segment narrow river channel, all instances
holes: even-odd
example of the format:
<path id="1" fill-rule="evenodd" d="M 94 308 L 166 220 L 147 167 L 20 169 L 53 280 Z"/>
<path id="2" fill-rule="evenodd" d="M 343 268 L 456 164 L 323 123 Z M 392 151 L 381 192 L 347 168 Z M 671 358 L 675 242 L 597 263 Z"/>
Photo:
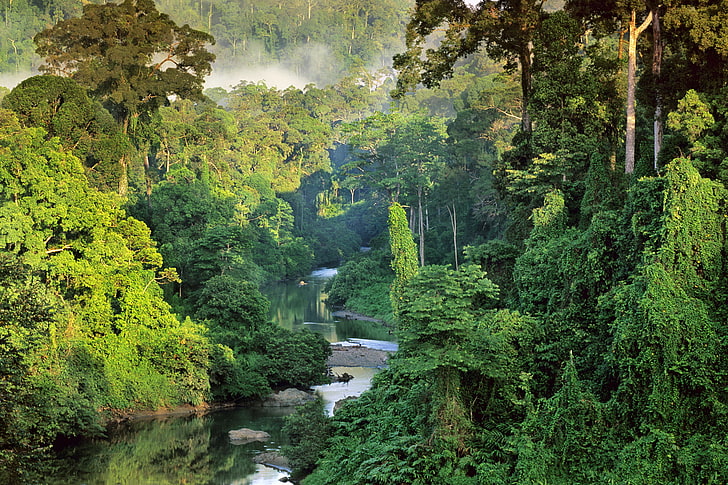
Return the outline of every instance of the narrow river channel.
<path id="1" fill-rule="evenodd" d="M 106 439 L 88 441 L 58 450 L 56 459 L 50 468 L 45 483 L 71 485 L 114 484 L 125 485 L 219 484 L 226 485 L 276 485 L 288 474 L 266 466 L 253 464 L 252 458 L 262 452 L 279 450 L 286 440 L 281 431 L 284 417 L 294 410 L 287 408 L 255 408 L 225 409 L 202 416 L 171 416 L 134 421 L 111 431 Z M 307 329 L 320 333 L 331 342 L 340 342 L 352 339 L 358 343 L 389 349 L 395 347 L 387 330 L 373 322 L 337 320 L 326 306 L 324 289 L 325 281 L 335 274 L 335 269 L 322 269 L 314 272 L 301 281 L 278 284 L 267 288 L 265 292 L 271 302 L 271 318 L 280 325 L 293 330 Z M 349 383 L 336 383 L 315 388 L 323 396 L 330 414 L 337 399 L 358 395 L 369 387 L 371 379 L 378 370 L 373 368 L 333 368 L 340 373 L 344 371 L 355 376 Z M 227 431 L 244 427 L 266 431 L 272 436 L 269 441 L 235 445 L 228 440 Z"/>

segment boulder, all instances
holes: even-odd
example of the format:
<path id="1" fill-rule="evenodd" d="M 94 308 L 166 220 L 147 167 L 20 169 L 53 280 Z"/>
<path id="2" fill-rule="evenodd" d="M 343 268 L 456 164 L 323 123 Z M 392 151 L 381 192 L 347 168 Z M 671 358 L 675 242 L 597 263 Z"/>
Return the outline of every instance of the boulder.
<path id="1" fill-rule="evenodd" d="M 356 398 L 355 396 L 348 396 L 344 398 L 335 402 L 333 409 L 333 413 L 335 414 L 346 402 L 353 400 L 357 399 Z"/>
<path id="2" fill-rule="evenodd" d="M 256 441 L 266 441 L 271 438 L 267 432 L 254 430 L 246 428 L 240 428 L 242 429 L 232 430 L 228 432 L 230 440 L 239 443 L 246 443 Z"/>
<path id="3" fill-rule="evenodd" d="M 274 393 L 265 398 L 261 404 L 265 407 L 288 407 L 299 406 L 316 399 L 312 394 L 294 388 L 290 388 L 285 390 Z"/>
<path id="4" fill-rule="evenodd" d="M 291 467 L 288 458 L 275 451 L 269 451 L 267 452 L 261 453 L 254 457 L 253 458 L 253 462 L 257 464 L 262 464 L 279 470 L 291 473 Z"/>

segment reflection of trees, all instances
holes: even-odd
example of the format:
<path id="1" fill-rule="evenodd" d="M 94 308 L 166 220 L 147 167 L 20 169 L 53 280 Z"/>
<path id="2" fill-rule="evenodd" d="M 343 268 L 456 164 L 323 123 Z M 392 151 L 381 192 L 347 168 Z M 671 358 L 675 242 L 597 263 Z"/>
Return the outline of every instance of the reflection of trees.
<path id="1" fill-rule="evenodd" d="M 241 479 L 255 472 L 255 466 L 251 460 L 252 452 L 249 446 L 230 446 L 226 433 L 211 431 L 212 417 L 199 418 L 156 420 L 140 423 L 114 431 L 109 441 L 98 441 L 74 448 L 58 457 L 53 464 L 57 471 L 54 477 L 44 483 L 68 483 L 71 477 L 75 483 L 158 485 L 185 483 L 190 485 L 229 482 Z"/>
<path id="2" fill-rule="evenodd" d="M 274 322 L 290 330 L 295 330 L 297 326 L 306 321 L 313 322 L 328 322 L 332 321 L 327 307 L 321 296 L 322 282 L 316 281 L 300 287 L 294 283 L 288 283 L 272 285 L 263 291 L 269 299 L 273 310 L 272 317 Z"/>
<path id="3" fill-rule="evenodd" d="M 327 295 L 323 291 L 324 282 L 319 280 L 311 280 L 304 286 L 299 286 L 294 282 L 271 285 L 263 291 L 271 303 L 272 312 L 271 317 L 274 322 L 290 330 L 300 330 L 305 322 L 310 322 L 330 324 L 335 322 L 326 303 Z M 322 334 L 328 341 L 339 341 L 351 338 L 361 338 L 379 340 L 393 340 L 388 328 L 379 323 L 359 320 L 336 321 L 334 328 L 327 329 L 306 325 L 308 329 Z"/>
<path id="4" fill-rule="evenodd" d="M 390 329 L 380 323 L 361 320 L 345 320 L 336 323 L 336 332 L 339 340 L 346 340 L 350 338 L 360 338 L 374 340 L 393 340 L 393 335 L 390 334 Z"/>

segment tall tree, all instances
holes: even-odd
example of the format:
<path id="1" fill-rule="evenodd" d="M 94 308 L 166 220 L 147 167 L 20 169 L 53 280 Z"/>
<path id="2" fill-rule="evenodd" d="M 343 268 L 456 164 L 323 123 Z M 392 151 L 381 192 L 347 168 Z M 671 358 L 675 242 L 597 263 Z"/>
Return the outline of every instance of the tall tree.
<path id="1" fill-rule="evenodd" d="M 649 25 L 652 20 L 652 14 L 650 11 L 638 27 L 637 22 L 637 15 L 636 10 L 631 9 L 628 24 L 629 37 L 628 46 L 627 100 L 626 115 L 625 152 L 625 173 L 629 174 L 633 173 L 635 164 L 636 115 L 635 108 L 636 75 L 637 69 L 637 40 L 639 36 Z"/>
<path id="2" fill-rule="evenodd" d="M 395 96 L 400 96 L 420 82 L 429 87 L 437 85 L 443 78 L 451 76 L 456 62 L 482 48 L 494 59 L 506 61 L 506 69 L 513 70 L 520 66 L 522 98 L 521 105 L 521 127 L 524 132 L 530 133 L 532 124 L 528 107 L 532 88 L 533 36 L 544 17 L 543 6 L 545 0 L 498 0 L 482 1 L 472 8 L 460 0 L 418 0 L 412 17 L 407 28 L 407 52 L 395 56 L 395 67 L 401 71 Z M 444 34 L 437 48 L 424 48 L 432 35 L 444 27 Z"/>
<path id="3" fill-rule="evenodd" d="M 628 59 L 625 147 L 625 173 L 629 174 L 633 173 L 635 165 L 636 125 L 635 97 L 638 71 L 637 58 L 638 38 L 652 24 L 652 51 L 651 72 L 654 82 L 652 96 L 654 100 L 654 167 L 657 171 L 657 162 L 662 143 L 663 119 L 663 100 L 659 87 L 662 65 L 663 42 L 662 37 L 661 18 L 669 2 L 660 2 L 653 0 L 610 0 L 606 2 L 589 0 L 567 0 L 566 7 L 571 13 L 592 23 L 607 23 L 612 25 L 627 26 L 621 32 L 628 32 Z"/>
<path id="4" fill-rule="evenodd" d="M 206 46 L 215 42 L 209 34 L 194 30 L 187 25 L 179 27 L 165 14 L 158 12 L 152 0 L 126 0 L 122 3 L 86 4 L 81 17 L 64 20 L 36 35 L 37 53 L 45 58 L 45 64 L 40 67 L 40 71 L 71 77 L 104 101 L 115 116 L 126 126 L 132 117 L 151 112 L 168 102 L 168 96 L 173 95 L 185 98 L 201 97 L 204 77 L 210 73 L 215 56 L 206 50 Z"/>
<path id="5" fill-rule="evenodd" d="M 210 73 L 215 56 L 206 50 L 206 45 L 214 43 L 214 39 L 208 34 L 193 29 L 186 25 L 179 27 L 166 15 L 157 10 L 152 0 L 126 0 L 122 3 L 85 4 L 82 16 L 61 21 L 34 36 L 38 54 L 45 58 L 45 64 L 39 68 L 43 72 L 71 77 L 101 100 L 120 123 L 126 134 L 130 123 L 142 115 L 149 115 L 168 102 L 168 97 L 201 98 L 204 77 Z M 126 192 L 126 178 L 121 178 L 120 193 Z M 126 159 L 122 158 L 122 169 L 126 168 Z"/>

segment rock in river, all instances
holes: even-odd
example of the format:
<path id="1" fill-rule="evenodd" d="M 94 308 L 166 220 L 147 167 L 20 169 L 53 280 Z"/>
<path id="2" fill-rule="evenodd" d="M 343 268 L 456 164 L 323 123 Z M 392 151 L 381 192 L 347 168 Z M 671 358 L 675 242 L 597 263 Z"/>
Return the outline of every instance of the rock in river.
<path id="1" fill-rule="evenodd" d="M 230 440 L 237 443 L 246 443 L 256 441 L 266 441 L 271 437 L 267 432 L 254 430 L 247 428 L 240 428 L 242 429 L 232 430 L 228 432 Z"/>
<path id="2" fill-rule="evenodd" d="M 316 398 L 311 394 L 294 388 L 290 388 L 285 390 L 274 393 L 265 398 L 265 400 L 260 404 L 265 407 L 283 407 L 300 406 Z"/>
<path id="3" fill-rule="evenodd" d="M 268 451 L 270 452 L 265 452 L 258 455 L 253 458 L 253 462 L 258 464 L 262 464 L 282 471 L 291 472 L 291 466 L 289 461 L 286 457 L 275 451 Z"/>

